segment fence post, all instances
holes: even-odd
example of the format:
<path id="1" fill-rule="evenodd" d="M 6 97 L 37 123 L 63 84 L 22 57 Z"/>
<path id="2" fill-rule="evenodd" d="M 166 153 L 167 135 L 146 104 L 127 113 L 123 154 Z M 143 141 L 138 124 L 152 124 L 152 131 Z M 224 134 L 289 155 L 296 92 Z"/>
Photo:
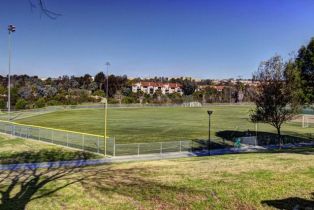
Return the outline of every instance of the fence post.
<path id="1" fill-rule="evenodd" d="M 180 152 L 182 152 L 182 148 L 181 150 L 182 145 L 182 141 L 180 141 Z"/>
<path id="2" fill-rule="evenodd" d="M 160 144 L 160 155 L 162 155 L 162 148 L 163 150 L 162 145 L 162 141 Z"/>
<path id="3" fill-rule="evenodd" d="M 68 137 L 68 132 L 67 135 L 67 146 L 69 146 L 68 142 L 69 138 Z"/>
<path id="4" fill-rule="evenodd" d="M 191 140 L 191 152 L 193 152 L 193 140 Z"/>
<path id="5" fill-rule="evenodd" d="M 114 136 L 113 138 L 113 156 L 115 156 L 116 151 L 115 138 Z"/>
<path id="6" fill-rule="evenodd" d="M 85 138 L 84 133 L 82 136 L 82 148 L 84 151 Z"/>
<path id="7" fill-rule="evenodd" d="M 140 155 L 140 144 L 138 144 L 138 158 Z"/>
<path id="8" fill-rule="evenodd" d="M 51 130 L 51 134 L 52 142 L 53 144 L 53 130 Z"/>
<path id="9" fill-rule="evenodd" d="M 97 153 L 99 153 L 99 135 L 97 138 Z"/>

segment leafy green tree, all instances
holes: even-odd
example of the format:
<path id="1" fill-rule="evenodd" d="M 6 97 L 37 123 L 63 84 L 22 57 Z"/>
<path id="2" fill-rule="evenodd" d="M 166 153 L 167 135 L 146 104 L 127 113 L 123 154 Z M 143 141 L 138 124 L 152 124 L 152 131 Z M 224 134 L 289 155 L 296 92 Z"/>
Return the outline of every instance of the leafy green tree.
<path id="1" fill-rule="evenodd" d="M 197 91 L 192 94 L 193 95 L 193 99 L 197 101 L 202 102 L 203 98 L 203 95 L 206 94 L 202 91 Z"/>
<path id="2" fill-rule="evenodd" d="M 100 90 L 101 89 L 102 89 L 105 82 L 105 74 L 102 72 L 100 72 L 96 74 L 94 80 L 97 84 Z"/>
<path id="3" fill-rule="evenodd" d="M 280 145 L 282 144 L 281 137 L 281 127 L 284 122 L 292 119 L 297 110 L 297 104 L 292 103 L 293 97 L 291 93 L 287 87 L 287 81 L 284 74 L 285 70 L 285 64 L 280 56 L 275 56 L 270 59 L 264 62 L 262 62 L 258 70 L 255 74 L 255 78 L 260 82 L 257 92 L 254 98 L 254 100 L 256 107 L 251 113 L 250 117 L 253 122 L 260 122 L 267 123 L 275 127 L 277 131 Z"/>
<path id="4" fill-rule="evenodd" d="M 127 96 L 131 96 L 132 95 L 132 91 L 131 88 L 127 87 L 123 88 L 122 89 L 122 95 Z"/>
<path id="5" fill-rule="evenodd" d="M 188 80 L 185 80 L 183 83 L 182 89 L 185 96 L 186 95 L 192 95 L 195 91 L 196 87 L 195 83 Z"/>
<path id="6" fill-rule="evenodd" d="M 0 85 L 0 95 L 3 95 L 7 94 L 7 89 L 2 85 Z"/>
<path id="7" fill-rule="evenodd" d="M 293 106 L 297 106 L 302 103 L 302 101 L 304 98 L 304 94 L 302 84 L 301 74 L 300 70 L 297 65 L 294 61 L 294 59 L 290 59 L 287 63 L 286 66 L 284 74 L 285 74 L 286 86 L 288 92 L 291 93 L 292 101 Z"/>
<path id="8" fill-rule="evenodd" d="M 302 81 L 303 85 L 304 97 L 304 101 L 307 103 L 313 103 L 314 101 L 314 37 L 313 37 L 307 46 L 302 46 L 298 53 L 296 60 L 297 67 L 300 69 L 300 74 Z"/>
<path id="9" fill-rule="evenodd" d="M 11 87 L 11 104 L 14 105 L 16 104 L 18 99 L 19 99 L 18 90 L 18 88 L 17 87 L 13 87 L 12 89 Z"/>

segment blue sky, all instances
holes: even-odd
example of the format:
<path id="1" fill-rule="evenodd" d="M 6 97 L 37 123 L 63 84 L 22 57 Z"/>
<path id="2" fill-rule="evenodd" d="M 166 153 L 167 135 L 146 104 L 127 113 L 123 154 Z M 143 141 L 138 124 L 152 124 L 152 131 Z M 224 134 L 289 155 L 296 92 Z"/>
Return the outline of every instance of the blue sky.
<path id="1" fill-rule="evenodd" d="M 245 78 L 250 77 L 257 68 L 260 62 L 277 53 L 286 57 L 293 51 L 297 51 L 301 45 L 306 44 L 314 34 L 314 0 L 279 0 L 259 1 L 249 0 L 245 1 L 207 0 L 45 0 L 49 9 L 63 14 L 58 19 L 52 20 L 40 14 L 39 10 L 31 10 L 28 0 L 1 0 L 0 7 L 0 71 L 3 76 L 7 73 L 7 25 L 11 23 L 16 25 L 17 31 L 13 36 L 13 61 L 12 69 L 13 73 L 46 76 L 94 74 L 104 69 L 105 61 L 111 61 L 111 72 L 119 75 L 126 74 L 130 76 L 191 76 L 199 78 L 228 78 L 241 76 Z"/>

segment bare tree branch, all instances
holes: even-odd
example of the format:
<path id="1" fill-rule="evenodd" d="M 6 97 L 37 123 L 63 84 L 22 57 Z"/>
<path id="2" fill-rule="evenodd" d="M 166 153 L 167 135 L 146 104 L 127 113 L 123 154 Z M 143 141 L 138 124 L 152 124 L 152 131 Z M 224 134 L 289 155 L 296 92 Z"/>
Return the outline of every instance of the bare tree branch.
<path id="1" fill-rule="evenodd" d="M 43 14 L 51 19 L 56 19 L 63 14 L 57 13 L 47 8 L 45 0 L 29 0 L 30 8 L 31 6 L 31 11 L 32 11 L 37 8 L 39 8 L 42 16 L 42 14 Z"/>

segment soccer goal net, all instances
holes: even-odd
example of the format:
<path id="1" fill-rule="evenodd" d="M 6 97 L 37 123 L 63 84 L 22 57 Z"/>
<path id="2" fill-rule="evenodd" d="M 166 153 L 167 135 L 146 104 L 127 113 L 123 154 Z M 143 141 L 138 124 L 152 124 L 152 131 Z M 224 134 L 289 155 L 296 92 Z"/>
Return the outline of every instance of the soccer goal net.
<path id="1" fill-rule="evenodd" d="M 302 122 L 301 120 L 302 124 L 302 128 L 308 128 L 314 126 L 314 115 L 302 115 L 302 120 L 301 118 Z"/>
<path id="2" fill-rule="evenodd" d="M 302 115 L 302 128 L 308 128 L 309 126 L 309 117 L 305 115 Z"/>
<path id="3" fill-rule="evenodd" d="M 314 115 L 308 114 L 302 114 L 298 115 L 291 120 L 291 122 L 296 123 L 303 128 L 307 128 L 314 127 Z"/>
<path id="4" fill-rule="evenodd" d="M 181 105 L 184 107 L 202 107 L 202 104 L 199 102 L 186 102 Z"/>

